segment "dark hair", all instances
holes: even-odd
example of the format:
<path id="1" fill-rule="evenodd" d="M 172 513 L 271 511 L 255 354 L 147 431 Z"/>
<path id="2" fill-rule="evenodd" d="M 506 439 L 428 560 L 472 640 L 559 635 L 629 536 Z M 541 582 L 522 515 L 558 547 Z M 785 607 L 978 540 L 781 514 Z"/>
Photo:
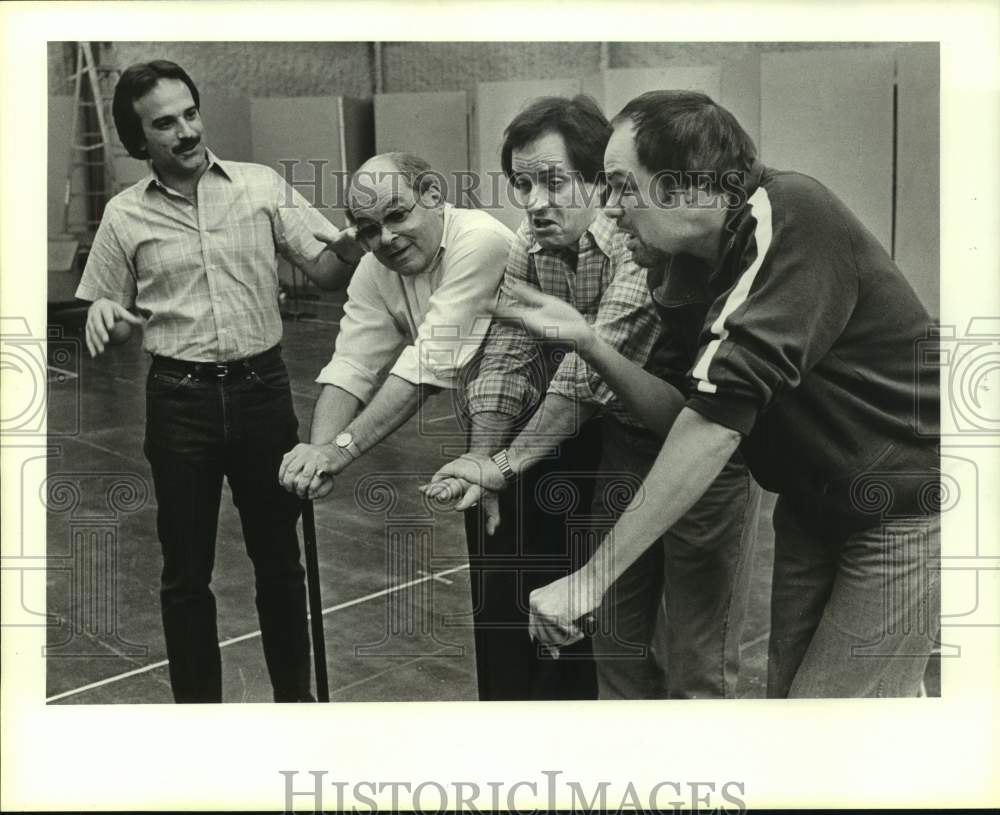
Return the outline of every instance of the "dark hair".
<path id="1" fill-rule="evenodd" d="M 134 108 L 134 102 L 151 91 L 160 79 L 173 79 L 183 81 L 190 91 L 196 107 L 200 107 L 200 96 L 196 86 L 183 68 L 173 62 L 165 60 L 155 60 L 147 63 L 136 63 L 123 72 L 115 88 L 112 109 L 113 117 L 119 138 L 131 157 L 142 159 L 148 158 L 141 121 Z"/>
<path id="2" fill-rule="evenodd" d="M 515 117 L 506 128 L 501 153 L 502 168 L 508 179 L 512 179 L 512 151 L 521 148 L 549 132 L 558 133 L 563 139 L 569 159 L 573 167 L 587 183 L 596 183 L 602 175 L 604 152 L 612 132 L 612 127 L 592 97 L 582 94 L 571 98 L 550 96 L 537 99 Z"/>
<path id="3" fill-rule="evenodd" d="M 627 120 L 633 122 L 635 147 L 638 160 L 651 173 L 678 173 L 690 183 L 701 172 L 708 173 L 709 185 L 716 189 L 727 175 L 748 173 L 756 158 L 756 149 L 753 141 L 731 113 L 703 93 L 685 91 L 663 90 L 647 92 L 631 100 L 612 121 L 615 126 Z"/>

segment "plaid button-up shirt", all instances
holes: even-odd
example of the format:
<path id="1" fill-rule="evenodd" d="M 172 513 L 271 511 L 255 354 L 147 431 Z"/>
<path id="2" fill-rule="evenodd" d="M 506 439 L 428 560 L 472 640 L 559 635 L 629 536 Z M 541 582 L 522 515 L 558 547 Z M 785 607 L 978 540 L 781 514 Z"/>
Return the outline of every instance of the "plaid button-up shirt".
<path id="1" fill-rule="evenodd" d="M 137 306 L 150 312 L 144 330 L 143 348 L 152 354 L 192 361 L 223 361 L 251 356 L 278 344 L 283 331 L 278 304 L 277 252 L 294 264 L 315 260 L 325 247 L 311 233 L 327 226 L 326 220 L 268 166 L 222 161 L 209 152 L 209 166 L 198 183 L 196 202 L 163 185 L 153 173 L 116 196 L 107 205 L 75 296 L 89 301 L 104 297 L 128 307 Z"/>
<path id="2" fill-rule="evenodd" d="M 625 244 L 626 238 L 605 215 L 599 213 L 580 239 L 576 254 L 545 252 L 534 240 L 526 221 L 520 228 L 507 262 L 505 280 L 519 280 L 574 306 L 592 325 L 601 338 L 639 366 L 645 365 L 660 333 L 660 323 L 647 286 L 645 269 L 637 266 Z M 538 361 L 538 343 L 518 327 L 494 322 L 485 342 L 478 375 L 467 388 L 467 409 L 470 416 L 493 411 L 513 417 L 526 415 L 539 406 L 545 384 L 538 379 L 544 365 Z M 571 399 L 602 406 L 626 424 L 642 428 L 641 423 L 632 418 L 601 377 L 575 353 L 569 353 L 561 360 L 546 389 Z M 503 289 L 499 300 L 508 305 L 516 301 Z"/>

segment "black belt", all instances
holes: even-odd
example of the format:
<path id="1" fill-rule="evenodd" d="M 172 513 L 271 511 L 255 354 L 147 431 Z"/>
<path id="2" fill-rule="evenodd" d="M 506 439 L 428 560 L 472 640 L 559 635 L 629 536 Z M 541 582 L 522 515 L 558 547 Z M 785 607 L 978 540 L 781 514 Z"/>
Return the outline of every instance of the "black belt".
<path id="1" fill-rule="evenodd" d="M 255 371 L 257 367 L 281 361 L 281 353 L 280 344 L 256 355 L 235 360 L 216 362 L 198 362 L 153 355 L 152 362 L 154 368 L 182 373 L 196 379 L 225 379 L 229 377 L 244 376 Z"/>

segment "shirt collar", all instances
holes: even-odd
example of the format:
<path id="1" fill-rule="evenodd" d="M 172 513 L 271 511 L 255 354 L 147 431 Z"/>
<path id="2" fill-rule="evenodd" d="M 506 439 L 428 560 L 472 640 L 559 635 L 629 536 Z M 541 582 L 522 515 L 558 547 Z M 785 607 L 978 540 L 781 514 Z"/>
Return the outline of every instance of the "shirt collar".
<path id="1" fill-rule="evenodd" d="M 441 242 L 440 241 L 439 253 L 443 251 L 446 247 L 446 242 L 449 231 L 450 224 L 453 217 L 453 211 L 454 207 L 451 203 L 445 202 L 443 206 L 443 216 Z"/>
<path id="2" fill-rule="evenodd" d="M 442 234 L 439 246 L 430 262 L 425 269 L 413 277 L 421 277 L 430 274 L 438 268 L 445 253 L 449 229 L 453 216 L 453 205 L 449 203 L 445 202 L 443 208 Z M 404 282 L 407 278 L 401 277 Z"/>
<path id="3" fill-rule="evenodd" d="M 612 258 L 614 236 L 618 227 L 602 211 L 598 211 L 594 219 L 581 236 L 577 246 L 578 254 L 588 249 L 594 244 L 607 258 Z M 529 249 L 529 253 L 533 254 L 543 251 L 541 246 L 536 240 Z"/>
<path id="4" fill-rule="evenodd" d="M 663 267 L 648 270 L 647 280 L 652 299 L 662 307 L 674 307 L 698 303 L 709 303 L 713 299 L 711 283 L 727 264 L 729 257 L 748 221 L 749 199 L 760 186 L 766 167 L 757 159 L 752 164 L 743 187 L 743 195 L 739 206 L 733 207 L 727 215 L 724 224 L 724 246 L 722 258 L 714 270 L 707 269 L 704 262 L 690 255 L 675 255 Z"/>
<path id="5" fill-rule="evenodd" d="M 427 269 L 425 273 L 432 271 L 438 266 L 445 252 L 448 233 L 450 224 L 453 217 L 453 205 L 449 203 L 445 202 L 443 206 L 443 212 L 442 231 L 440 245 Z"/>
<path id="6" fill-rule="evenodd" d="M 652 299 L 659 305 L 665 307 L 675 307 L 700 303 L 709 303 L 712 299 L 705 264 L 693 256 L 685 255 L 674 255 L 663 266 L 647 269 L 647 282 Z"/>
<path id="7" fill-rule="evenodd" d="M 761 185 L 765 167 L 759 160 L 755 160 L 748 173 L 746 182 L 743 186 L 742 193 L 742 200 L 739 206 L 732 208 L 727 215 L 724 228 L 729 235 L 728 242 L 731 242 L 738 232 L 747 210 L 749 200 Z"/>
<path id="8" fill-rule="evenodd" d="M 208 162 L 208 166 L 205 172 L 214 172 L 232 182 L 232 174 L 231 169 L 227 169 L 226 163 L 222 162 L 210 149 L 206 148 L 206 154 Z M 156 188 L 162 190 L 170 190 L 160 179 L 157 172 L 150 162 L 150 172 L 146 175 L 142 181 L 144 189 Z"/>

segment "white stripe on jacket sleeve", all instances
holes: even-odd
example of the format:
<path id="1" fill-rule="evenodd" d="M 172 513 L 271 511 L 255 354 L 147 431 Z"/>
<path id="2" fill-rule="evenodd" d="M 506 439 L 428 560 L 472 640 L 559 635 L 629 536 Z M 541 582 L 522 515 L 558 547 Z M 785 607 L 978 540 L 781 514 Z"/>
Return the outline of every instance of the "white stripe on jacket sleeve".
<path id="1" fill-rule="evenodd" d="M 706 346 L 701 356 L 693 368 L 692 375 L 697 381 L 696 387 L 699 392 L 712 393 L 717 392 L 717 385 L 710 380 L 710 365 L 719 347 L 730 336 L 725 324 L 727 320 L 745 301 L 765 258 L 772 241 L 772 212 L 770 200 L 765 189 L 761 186 L 750 199 L 751 211 L 757 222 L 754 233 L 757 250 L 756 259 L 741 276 L 727 298 L 722 309 L 709 329 L 714 336 Z"/>

